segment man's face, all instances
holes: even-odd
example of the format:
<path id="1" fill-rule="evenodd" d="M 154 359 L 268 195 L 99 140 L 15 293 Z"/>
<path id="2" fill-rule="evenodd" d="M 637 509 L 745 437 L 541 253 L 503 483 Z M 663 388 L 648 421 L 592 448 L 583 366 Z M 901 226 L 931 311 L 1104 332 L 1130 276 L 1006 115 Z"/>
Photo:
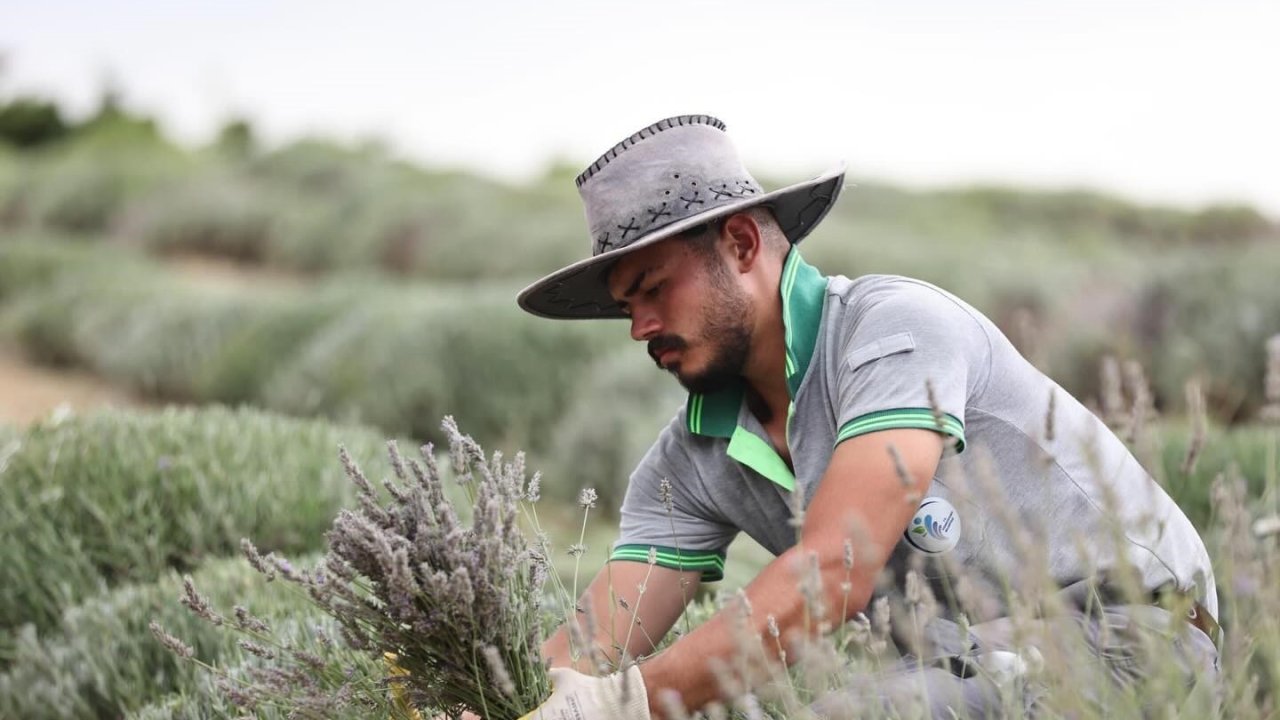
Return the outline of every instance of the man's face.
<path id="1" fill-rule="evenodd" d="M 718 254 L 695 251 L 685 239 L 674 238 L 634 252 L 619 260 L 608 277 L 609 292 L 630 317 L 632 338 L 647 343 L 649 353 L 659 367 L 671 372 L 688 391 L 703 393 L 715 392 L 742 374 L 750 349 L 753 311 L 746 293 L 737 283 L 732 271 Z"/>

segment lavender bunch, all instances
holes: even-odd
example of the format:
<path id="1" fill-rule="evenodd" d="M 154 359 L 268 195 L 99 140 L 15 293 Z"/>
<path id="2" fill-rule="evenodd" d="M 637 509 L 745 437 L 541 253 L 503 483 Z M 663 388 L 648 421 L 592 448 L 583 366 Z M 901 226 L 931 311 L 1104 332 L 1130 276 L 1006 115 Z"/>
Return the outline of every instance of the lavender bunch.
<path id="1" fill-rule="evenodd" d="M 248 539 L 241 542 L 248 563 L 269 581 L 279 578 L 299 588 L 338 630 L 340 644 L 325 637 L 322 648 L 339 648 L 334 658 L 275 638 L 268 625 L 238 606 L 233 615 L 220 615 L 186 580 L 182 603 L 199 618 L 247 636 L 238 646 L 261 665 L 237 673 L 204 665 L 217 676 L 217 688 L 233 704 L 248 711 L 276 707 L 290 717 L 336 717 L 377 715 L 418 719 L 428 712 L 456 716 L 466 709 L 488 718 L 514 718 L 532 711 L 549 695 L 550 687 L 540 655 L 543 583 L 549 573 L 545 550 L 531 549 L 517 523 L 520 501 L 537 497 L 538 476 L 526 483 L 524 456 L 505 463 L 500 453 L 489 457 L 447 417 L 442 425 L 449 441 L 452 474 L 474 507 L 471 523 L 464 523 L 445 490 L 431 445 L 422 447 L 423 462 L 403 459 L 393 441 L 387 444 L 394 478 L 383 480 L 380 494 L 343 447 L 339 454 L 347 475 L 357 488 L 357 508 L 340 511 L 327 536 L 329 551 L 312 569 L 303 569 L 274 554 L 262 555 Z M 155 624 L 152 633 L 175 654 L 203 665 L 186 644 Z M 369 672 L 371 666 L 388 659 L 382 672 Z"/>
<path id="2" fill-rule="evenodd" d="M 344 449 L 340 455 L 349 478 L 357 487 L 358 508 L 340 512 L 327 536 L 329 550 L 314 573 L 300 573 L 251 555 L 249 560 L 266 573 L 275 572 L 304 587 L 314 602 L 339 622 L 346 643 L 380 656 L 387 652 L 395 656 L 397 692 L 411 707 L 455 715 L 467 709 L 489 718 L 514 718 L 533 710 L 550 692 L 539 649 L 542 582 L 546 575 L 543 554 L 530 548 L 517 523 L 520 500 L 527 495 L 523 454 L 506 463 L 497 452 L 489 459 L 471 437 L 461 434 L 451 417 L 442 423 L 449 442 L 452 472 L 474 505 L 473 522 L 464 525 L 446 494 L 431 445 L 422 447 L 423 462 L 402 459 L 394 443 L 387 443 L 395 478 L 382 481 L 389 502 L 381 503 L 377 491 Z"/>

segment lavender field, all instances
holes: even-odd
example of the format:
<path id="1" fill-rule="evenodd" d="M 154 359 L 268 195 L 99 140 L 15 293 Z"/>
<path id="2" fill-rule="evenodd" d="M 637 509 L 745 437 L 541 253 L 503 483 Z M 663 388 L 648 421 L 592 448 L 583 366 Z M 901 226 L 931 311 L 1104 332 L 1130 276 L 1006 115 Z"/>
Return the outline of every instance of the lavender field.
<path id="1" fill-rule="evenodd" d="M 14 369 L 0 374 L 0 403 L 14 420 L 0 424 L 0 718 L 410 717 L 487 701 L 505 718 L 545 691 L 545 676 L 528 649 L 572 612 L 578 588 L 605 562 L 628 472 L 684 399 L 618 325 L 544 322 L 519 312 L 513 295 L 541 271 L 573 260 L 587 245 L 569 167 L 554 167 L 524 186 L 407 163 L 383 149 L 314 139 L 262 148 L 248 126 L 230 125 L 205 148 L 175 144 L 142 116 L 108 108 L 54 141 L 23 148 L 0 145 L 0 354 Z M 861 179 L 803 250 L 827 274 L 901 273 L 926 279 L 959 294 L 993 318 L 1026 356 L 1118 428 L 1129 427 L 1134 452 L 1200 529 L 1215 560 L 1224 626 L 1222 716 L 1261 719 L 1280 713 L 1280 493 L 1280 225 L 1246 205 L 1163 208 L 1077 188 L 1052 191 L 983 186 L 912 190 Z M 768 666 L 744 645 L 741 671 L 768 679 L 754 695 L 727 683 L 721 717 L 803 717 L 811 700 L 891 661 L 890 627 L 924 623 L 942 600 L 917 594 L 906 609 L 875 608 L 814 644 L 791 670 Z M 1208 699 L 1170 707 L 1170 673 L 1092 706 L 1078 689 L 1098 685 L 1096 666 L 1044 652 L 1045 709 L 1069 717 L 1203 717 Z M 439 602 L 442 613 L 492 600 L 495 624 L 455 621 L 457 648 L 474 686 L 427 660 L 447 640 L 406 632 L 415 616 L 350 618 L 365 597 L 390 608 L 416 593 Z M 724 582 L 701 593 L 677 627 L 687 632 L 720 607 L 748 614 L 735 593 L 769 557 L 743 541 L 732 550 Z M 393 598 L 397 552 L 443 569 L 473 563 L 461 585 L 421 578 Z M 441 554 L 445 536 L 493 551 L 484 561 Z M 394 650 L 410 680 L 390 681 Z M 456 534 L 409 532 L 407 522 Z M 1023 597 L 1028 613 L 1046 598 Z M 29 392 L 34 377 L 51 392 Z"/>

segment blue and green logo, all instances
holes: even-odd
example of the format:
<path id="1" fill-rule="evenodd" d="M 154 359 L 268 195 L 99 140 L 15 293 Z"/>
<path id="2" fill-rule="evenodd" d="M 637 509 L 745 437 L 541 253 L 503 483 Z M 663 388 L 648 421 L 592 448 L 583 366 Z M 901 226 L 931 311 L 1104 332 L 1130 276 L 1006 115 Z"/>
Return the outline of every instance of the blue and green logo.
<path id="1" fill-rule="evenodd" d="M 945 499 L 937 497 L 929 497 L 922 502 L 904 534 L 904 538 L 913 547 L 924 552 L 933 554 L 945 552 L 955 547 L 958 542 L 960 534 L 960 524 L 959 517 L 954 507 Z"/>

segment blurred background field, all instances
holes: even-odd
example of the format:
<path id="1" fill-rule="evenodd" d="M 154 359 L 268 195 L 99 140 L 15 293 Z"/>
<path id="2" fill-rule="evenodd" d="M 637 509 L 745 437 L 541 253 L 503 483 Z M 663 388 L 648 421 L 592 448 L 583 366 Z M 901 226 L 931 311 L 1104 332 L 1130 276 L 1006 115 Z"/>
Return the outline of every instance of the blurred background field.
<path id="1" fill-rule="evenodd" d="M 0 717 L 198 717 L 211 691 L 153 643 L 145 624 L 154 616 L 186 634 L 205 658 L 240 664 L 244 653 L 184 616 L 176 601 L 180 573 L 190 573 L 222 603 L 251 602 L 262 616 L 310 623 L 304 603 L 265 586 L 234 558 L 241 536 L 297 559 L 321 551 L 330 518 L 351 497 L 335 455 L 341 442 L 377 476 L 386 437 L 409 445 L 438 441 L 440 418 L 448 413 L 489 449 L 529 451 L 532 466 L 545 472 L 543 519 L 561 549 L 577 541 L 577 491 L 594 486 L 602 501 L 588 529 L 588 574 L 603 561 L 629 470 L 684 399 L 677 386 L 655 369 L 621 323 L 561 323 L 529 317 L 517 309 L 513 297 L 527 282 L 582 255 L 588 244 L 573 181 L 578 166 L 561 163 L 521 183 L 406 161 L 384 146 L 314 137 L 267 144 L 249 120 L 230 121 L 205 145 L 169 139 L 157 121 L 108 93 L 93 113 L 77 119 L 41 96 L 0 97 L 0 589 Z M 920 189 L 859 177 L 855 171 L 839 205 L 801 250 L 828 274 L 896 273 L 920 277 L 958 294 L 992 317 L 1030 359 L 1081 399 L 1101 405 L 1101 362 L 1108 356 L 1141 362 L 1152 384 L 1154 408 L 1164 419 L 1143 459 L 1199 526 L 1212 520 L 1209 481 L 1232 467 L 1245 480 L 1257 513 L 1275 512 L 1276 434 L 1263 423 L 1266 341 L 1280 331 L 1280 224 L 1246 204 L 1156 205 L 1087 189 L 1048 190 L 989 185 Z M 1193 378 L 1203 387 L 1210 430 L 1195 469 L 1183 469 L 1191 433 L 1184 385 Z M 746 540 L 734 548 L 725 586 L 743 585 L 766 557 Z M 766 187 L 780 187 L 792 178 L 764 177 Z"/>
<path id="2" fill-rule="evenodd" d="M 587 242 L 569 167 L 553 167 L 537 180 L 518 186 L 456 171 L 441 172 L 397 160 L 384 149 L 307 139 L 263 150 L 244 120 L 227 125 L 209 147 L 188 148 L 166 140 L 153 120 L 128 113 L 108 98 L 95 116 L 35 144 L 21 146 L 36 131 L 9 128 L 10 145 L 0 156 L 0 298 L 6 343 L 36 362 L 91 370 L 141 398 L 160 401 L 241 403 L 371 425 L 424 438 L 447 408 L 484 441 L 502 440 L 541 450 L 572 395 L 614 385 L 582 377 L 631 372 L 613 351 L 629 344 L 622 324 L 546 323 L 519 313 L 512 297 L 526 282 L 581 255 Z M 802 248 L 807 258 L 830 274 L 898 273 L 919 277 L 957 293 L 991 316 L 1035 362 L 1080 398 L 1097 398 L 1099 361 L 1105 354 L 1139 361 L 1148 369 L 1158 409 L 1180 413 L 1184 381 L 1197 376 L 1206 387 L 1210 414 L 1226 424 L 1248 421 L 1258 409 L 1265 362 L 1263 342 L 1280 327 L 1280 226 L 1251 206 L 1221 204 L 1187 208 L 1143 205 L 1087 190 L 1042 191 L 980 186 L 925 191 L 898 188 L 854 177 L 832 214 Z M 422 360 L 411 372 L 390 372 L 411 356 Z"/>

